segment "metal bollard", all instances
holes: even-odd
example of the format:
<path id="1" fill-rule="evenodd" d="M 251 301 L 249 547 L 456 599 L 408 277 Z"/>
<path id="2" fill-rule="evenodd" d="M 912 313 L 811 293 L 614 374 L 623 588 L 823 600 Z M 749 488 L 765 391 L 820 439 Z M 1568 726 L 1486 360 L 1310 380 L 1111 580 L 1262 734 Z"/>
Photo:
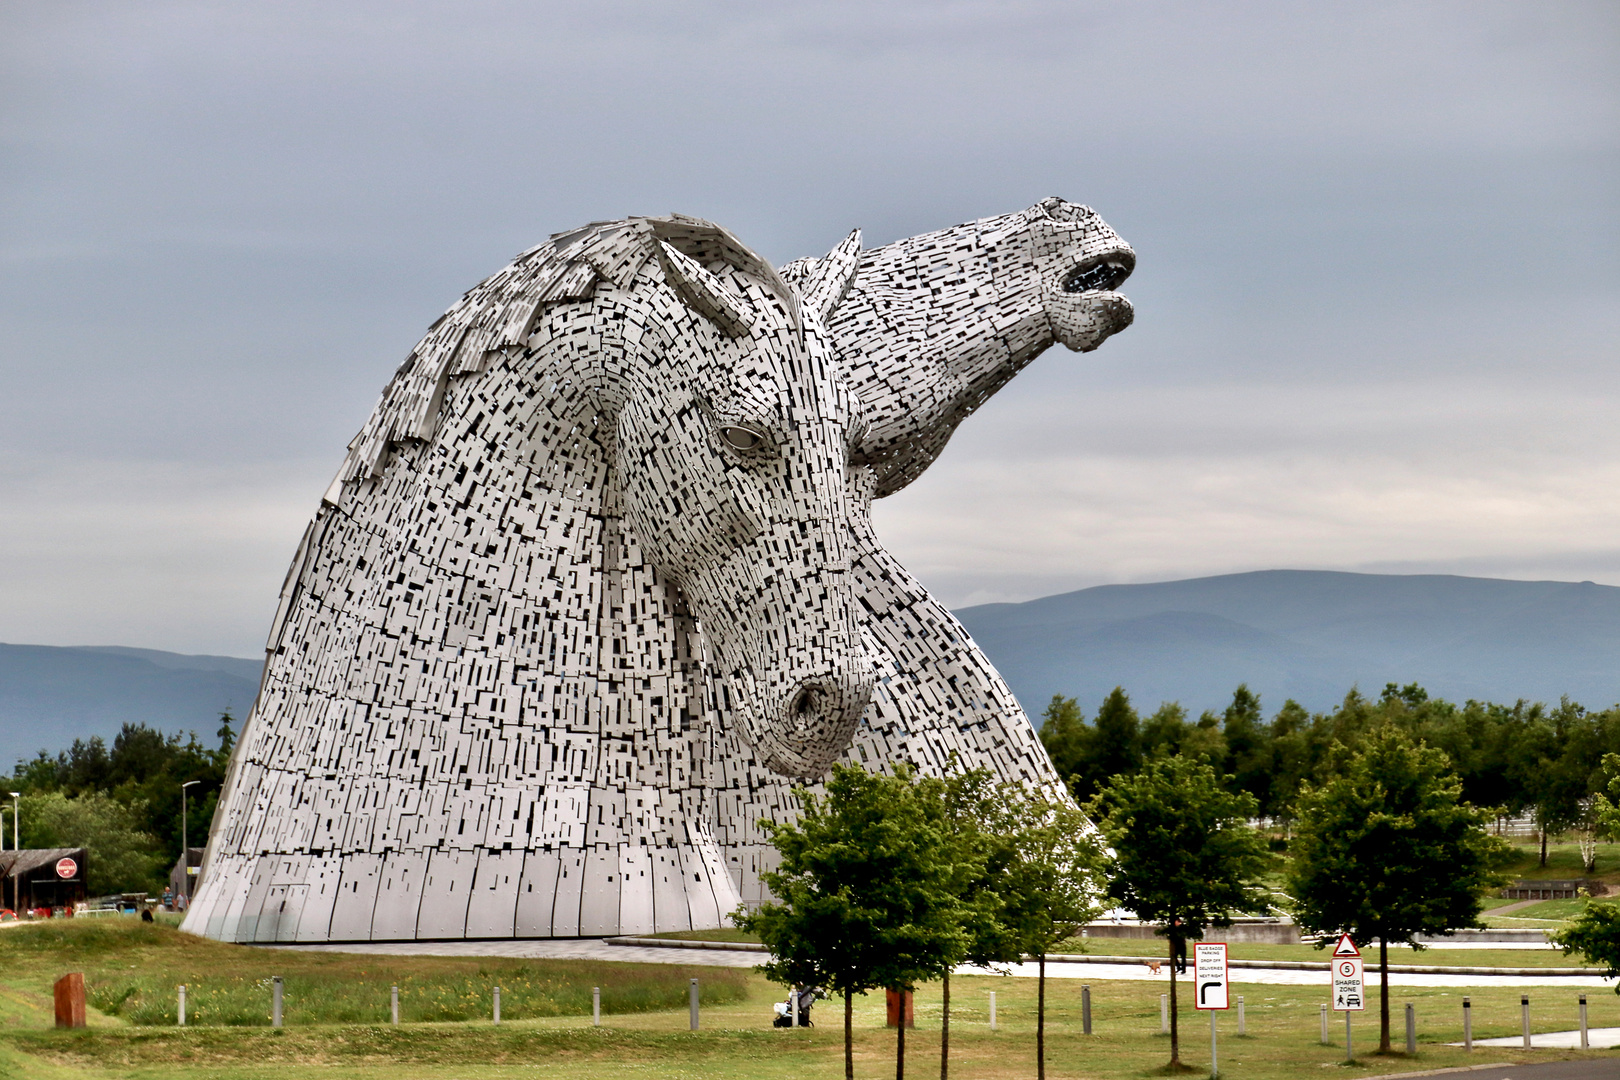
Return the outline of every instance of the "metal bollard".
<path id="1" fill-rule="evenodd" d="M 283 982 L 282 977 L 276 975 L 273 979 L 272 996 L 272 1027 L 279 1028 L 283 1027 Z"/>
<path id="2" fill-rule="evenodd" d="M 601 1021 L 600 1002 L 600 987 L 593 987 L 593 1026 L 600 1026 Z"/>
<path id="3" fill-rule="evenodd" d="M 1161 994 L 1160 998 L 1161 1012 L 1161 1034 L 1169 1035 L 1169 1019 L 1168 994 Z"/>
<path id="4" fill-rule="evenodd" d="M 400 1012 L 399 1007 L 399 989 L 397 985 L 391 986 L 391 1023 L 397 1026 L 399 1023 Z"/>
<path id="5" fill-rule="evenodd" d="M 989 1025 L 991 1032 L 997 1029 L 996 996 L 996 991 L 989 991 Z M 1584 1014 L 1584 997 L 1583 999 L 1583 1016 Z"/>
<path id="6" fill-rule="evenodd" d="M 185 983 L 178 986 L 178 1026 L 186 1026 L 186 1003 L 187 989 Z M 1583 1013 L 1584 1016 L 1584 995 L 1582 999 Z"/>
<path id="7" fill-rule="evenodd" d="M 1527 995 L 1521 995 L 1521 1020 L 1523 1048 L 1528 1050 L 1532 1047 L 1529 1012 L 1529 1000 Z"/>
<path id="8" fill-rule="evenodd" d="M 1579 998 L 1580 1036 L 1580 1048 L 1585 1049 L 1589 1048 L 1588 1032 L 1587 1001 L 1586 995 L 1582 994 Z"/>
<path id="9" fill-rule="evenodd" d="M 1091 992 L 1089 985 L 1082 985 L 1082 1013 L 1083 1035 L 1092 1035 Z"/>
<path id="10" fill-rule="evenodd" d="M 1238 995 L 1237 1000 L 1238 1036 L 1246 1036 L 1245 999 L 1243 995 Z"/>
<path id="11" fill-rule="evenodd" d="M 689 988 L 690 1030 L 699 1030 L 699 983 L 697 978 L 691 978 Z"/>
<path id="12" fill-rule="evenodd" d="M 501 1023 L 501 989 L 499 985 L 493 987 L 493 1024 L 497 1026 Z"/>
<path id="13" fill-rule="evenodd" d="M 1414 1005 L 1410 1003 L 1405 1003 L 1406 1053 L 1410 1056 L 1416 1056 L 1416 1031 Z"/>
<path id="14" fill-rule="evenodd" d="M 1326 1004 L 1320 1005 L 1320 1043 L 1323 1045 L 1329 1045 L 1328 1024 L 1328 1008 Z"/>
<path id="15" fill-rule="evenodd" d="M 1471 1004 L 1469 997 L 1464 997 L 1462 1005 L 1463 1009 L 1464 1041 L 1464 1051 L 1472 1051 Z"/>

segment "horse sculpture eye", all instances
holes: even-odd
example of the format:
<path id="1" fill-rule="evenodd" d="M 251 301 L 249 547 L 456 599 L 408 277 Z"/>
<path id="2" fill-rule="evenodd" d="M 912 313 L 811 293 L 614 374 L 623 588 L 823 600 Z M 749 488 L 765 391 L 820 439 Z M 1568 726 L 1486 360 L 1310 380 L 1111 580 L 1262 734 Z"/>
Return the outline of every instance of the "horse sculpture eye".
<path id="1" fill-rule="evenodd" d="M 763 444 L 764 438 L 758 433 L 746 428 L 734 426 L 728 426 L 721 429 L 722 438 L 731 447 L 738 450 L 746 451 L 755 449 Z"/>

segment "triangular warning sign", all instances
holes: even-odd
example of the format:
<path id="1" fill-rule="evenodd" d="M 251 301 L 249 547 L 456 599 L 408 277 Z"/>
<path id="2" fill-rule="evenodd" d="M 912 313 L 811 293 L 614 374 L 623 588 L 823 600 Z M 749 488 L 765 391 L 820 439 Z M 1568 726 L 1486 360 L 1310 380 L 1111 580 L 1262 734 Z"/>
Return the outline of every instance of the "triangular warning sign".
<path id="1" fill-rule="evenodd" d="M 1342 934 L 1332 954 L 1333 957 L 1358 957 L 1362 955 L 1355 945 L 1350 934 Z"/>

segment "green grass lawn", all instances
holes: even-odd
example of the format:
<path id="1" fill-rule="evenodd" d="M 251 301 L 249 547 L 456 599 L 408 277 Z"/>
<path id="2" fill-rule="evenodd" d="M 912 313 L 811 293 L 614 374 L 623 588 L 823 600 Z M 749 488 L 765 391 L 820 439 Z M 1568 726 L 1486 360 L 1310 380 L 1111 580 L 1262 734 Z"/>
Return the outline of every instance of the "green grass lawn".
<path id="1" fill-rule="evenodd" d="M 255 949 L 187 939 L 170 928 L 120 921 L 19 928 L 0 932 L 0 1077 L 265 1080 L 552 1077 L 583 1080 L 654 1077 L 783 1080 L 842 1076 L 841 1002 L 818 1003 L 814 1030 L 772 1030 L 770 1004 L 784 993 L 755 973 L 677 966 L 368 956 Z M 1092 980 L 1094 1035 L 1080 1033 L 1081 979 L 1053 979 L 1048 984 L 1048 1068 L 1052 1078 L 1147 1078 L 1166 1062 L 1170 1041 L 1159 1033 L 1159 983 Z M 252 982 L 275 972 L 289 979 L 287 1027 L 207 1025 L 182 1029 L 95 1009 L 89 1029 L 70 1033 L 51 1028 L 50 982 L 67 970 L 84 970 L 93 995 L 138 982 L 144 995 L 227 976 Z M 1318 1045 L 1319 1011 L 1326 988 L 1241 984 L 1249 1034 L 1238 1038 L 1235 1010 L 1220 1017 L 1222 1075 L 1233 1080 L 1296 1080 L 1300 1068 L 1342 1068 L 1343 1044 Z M 1035 980 L 985 976 L 953 979 L 952 1077 L 1003 1080 L 1034 1074 Z M 1349 1071 L 1361 1076 L 1496 1061 L 1553 1060 L 1580 1052 L 1500 1050 L 1465 1052 L 1441 1044 L 1461 1037 L 1461 995 L 1458 989 L 1401 988 L 1391 1007 L 1400 1046 L 1401 1005 L 1416 1005 L 1421 1045 L 1416 1058 L 1361 1056 Z M 479 986 L 501 980 L 505 1021 L 498 1029 L 483 1017 L 487 996 L 476 1002 L 478 1018 L 461 1022 L 331 1023 L 320 1011 L 366 1000 L 386 1001 L 388 984 Z M 884 1030 L 881 994 L 855 999 L 857 1076 L 893 1076 L 894 1032 Z M 917 1077 L 937 1076 L 942 998 L 937 984 L 917 992 L 917 1029 L 908 1035 L 909 1072 Z M 1518 988 L 1471 990 L 1476 1038 L 1518 1032 Z M 519 972 L 554 981 L 554 1013 L 513 1020 L 505 989 Z M 1537 1031 L 1574 1026 L 1577 990 L 1532 988 L 1533 1020 Z M 1208 1019 L 1188 1009 L 1183 983 L 1183 1061 L 1199 1070 L 1208 1068 Z M 603 1028 L 592 1028 L 587 1004 L 590 984 L 641 994 L 613 999 L 628 1010 L 605 1015 Z M 1620 1026 L 1620 996 L 1588 990 L 1592 1026 Z M 699 1033 L 687 1031 L 686 979 L 695 972 L 708 993 Z M 1377 1046 L 1375 1009 L 1354 1019 L 1355 1046 L 1364 1054 Z M 292 1008 L 293 975 L 322 990 Z M 987 1029 L 990 991 L 997 993 L 999 1031 Z M 1342 1040 L 1343 1018 L 1334 1016 L 1330 1037 Z M 652 999 L 670 991 L 677 1000 L 660 1005 Z"/>

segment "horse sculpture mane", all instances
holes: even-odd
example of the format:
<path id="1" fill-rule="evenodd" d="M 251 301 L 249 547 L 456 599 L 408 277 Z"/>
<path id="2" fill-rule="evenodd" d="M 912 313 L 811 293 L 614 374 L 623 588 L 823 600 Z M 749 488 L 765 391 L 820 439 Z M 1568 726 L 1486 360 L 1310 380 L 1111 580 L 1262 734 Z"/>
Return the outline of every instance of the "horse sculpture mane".
<path id="1" fill-rule="evenodd" d="M 272 623 L 264 682 L 235 753 L 186 929 L 229 940 L 301 941 L 574 936 L 718 926 L 735 906 L 763 898 L 758 874 L 774 857 L 756 823 L 796 813 L 791 787 L 844 757 L 878 767 L 904 758 L 929 771 L 985 765 L 1004 778 L 1055 786 L 1050 764 L 1010 693 L 953 618 L 883 550 L 870 526 L 870 500 L 920 473 L 961 418 L 1054 340 L 1084 350 L 1129 322 L 1129 305 L 1111 291 L 1135 257 L 1090 211 L 1051 199 L 1027 211 L 861 253 L 858 232 L 821 259 L 790 264 L 781 275 L 721 227 L 682 215 L 598 223 L 552 237 L 473 289 L 435 323 L 388 384 L 305 532 Z M 1000 277 L 999 304 L 956 303 L 964 288 L 984 289 L 985 266 Z"/>

